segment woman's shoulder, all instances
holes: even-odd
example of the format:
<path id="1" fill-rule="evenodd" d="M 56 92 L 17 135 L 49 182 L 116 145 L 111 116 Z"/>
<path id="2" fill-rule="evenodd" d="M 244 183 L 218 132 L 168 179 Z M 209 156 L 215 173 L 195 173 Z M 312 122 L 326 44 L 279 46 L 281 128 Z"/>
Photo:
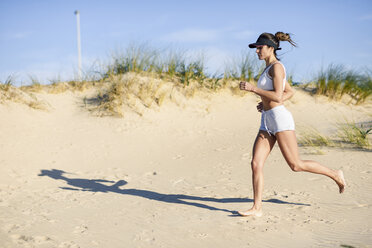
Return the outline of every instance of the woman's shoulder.
<path id="1" fill-rule="evenodd" d="M 274 63 L 271 67 L 269 71 L 269 74 L 272 78 L 272 76 L 274 73 L 283 72 L 285 73 L 285 66 L 282 64 L 284 63 L 282 63 L 278 61 L 279 62 Z"/>
<path id="2" fill-rule="evenodd" d="M 285 68 L 284 64 L 280 61 L 278 61 L 272 65 L 274 66 L 272 67 L 277 67 L 275 68 L 281 67 L 285 69 Z"/>

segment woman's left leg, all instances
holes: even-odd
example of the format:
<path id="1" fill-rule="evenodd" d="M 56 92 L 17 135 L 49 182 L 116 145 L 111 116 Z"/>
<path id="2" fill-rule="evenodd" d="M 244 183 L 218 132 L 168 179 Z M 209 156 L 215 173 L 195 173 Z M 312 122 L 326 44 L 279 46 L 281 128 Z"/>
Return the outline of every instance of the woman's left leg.
<path id="1" fill-rule="evenodd" d="M 345 182 L 343 174 L 341 170 L 336 171 L 328 168 L 322 165 L 315 161 L 309 160 L 301 160 L 299 157 L 298 146 L 295 131 L 291 130 L 286 131 L 282 131 L 275 134 L 278 144 L 283 155 L 286 161 L 293 171 L 305 171 L 318 174 L 321 174 L 329 177 L 335 181 L 339 187 L 339 192 L 342 193 L 345 187 Z"/>

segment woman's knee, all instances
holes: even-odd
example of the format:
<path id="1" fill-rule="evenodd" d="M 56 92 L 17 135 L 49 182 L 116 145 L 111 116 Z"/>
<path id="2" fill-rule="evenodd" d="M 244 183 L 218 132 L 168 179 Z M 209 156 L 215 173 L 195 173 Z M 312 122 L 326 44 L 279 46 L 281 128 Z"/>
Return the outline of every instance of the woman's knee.
<path id="1" fill-rule="evenodd" d="M 292 161 L 288 162 L 288 164 L 292 170 L 292 171 L 297 172 L 303 171 L 302 161 Z"/>
<path id="2" fill-rule="evenodd" d="M 253 172 L 258 172 L 262 171 L 263 167 L 263 163 L 260 162 L 256 160 L 252 160 L 251 163 L 251 167 Z"/>

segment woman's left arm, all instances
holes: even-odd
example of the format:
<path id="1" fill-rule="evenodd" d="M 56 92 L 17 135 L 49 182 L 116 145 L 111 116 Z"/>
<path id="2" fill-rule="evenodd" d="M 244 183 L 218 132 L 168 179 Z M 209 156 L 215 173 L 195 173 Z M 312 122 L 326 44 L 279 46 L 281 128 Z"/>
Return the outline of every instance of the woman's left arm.
<path id="1" fill-rule="evenodd" d="M 295 92 L 286 79 L 284 94 L 283 92 L 283 102 L 289 99 L 293 96 Z"/>
<path id="2" fill-rule="evenodd" d="M 272 66 L 273 72 L 273 85 L 274 89 L 273 91 L 269 91 L 261 89 L 250 83 L 246 82 L 241 82 L 240 85 L 240 89 L 252 92 L 258 95 L 266 98 L 272 101 L 279 102 L 277 103 L 281 103 L 284 101 L 283 96 L 284 92 L 283 89 L 284 71 L 283 67 L 279 64 L 275 64 Z"/>

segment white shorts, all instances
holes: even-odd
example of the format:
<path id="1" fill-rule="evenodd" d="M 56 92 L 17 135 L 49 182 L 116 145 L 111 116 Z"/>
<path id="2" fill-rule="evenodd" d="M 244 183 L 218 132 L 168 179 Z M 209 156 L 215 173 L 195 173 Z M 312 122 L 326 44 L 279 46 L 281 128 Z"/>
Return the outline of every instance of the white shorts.
<path id="1" fill-rule="evenodd" d="M 280 105 L 280 106 L 275 107 L 267 111 L 262 111 L 261 121 L 261 125 L 259 130 L 267 131 L 270 135 L 270 133 L 275 135 L 278 132 L 288 130 L 295 130 L 295 125 L 293 117 L 291 113 L 286 109 L 284 105 Z"/>

